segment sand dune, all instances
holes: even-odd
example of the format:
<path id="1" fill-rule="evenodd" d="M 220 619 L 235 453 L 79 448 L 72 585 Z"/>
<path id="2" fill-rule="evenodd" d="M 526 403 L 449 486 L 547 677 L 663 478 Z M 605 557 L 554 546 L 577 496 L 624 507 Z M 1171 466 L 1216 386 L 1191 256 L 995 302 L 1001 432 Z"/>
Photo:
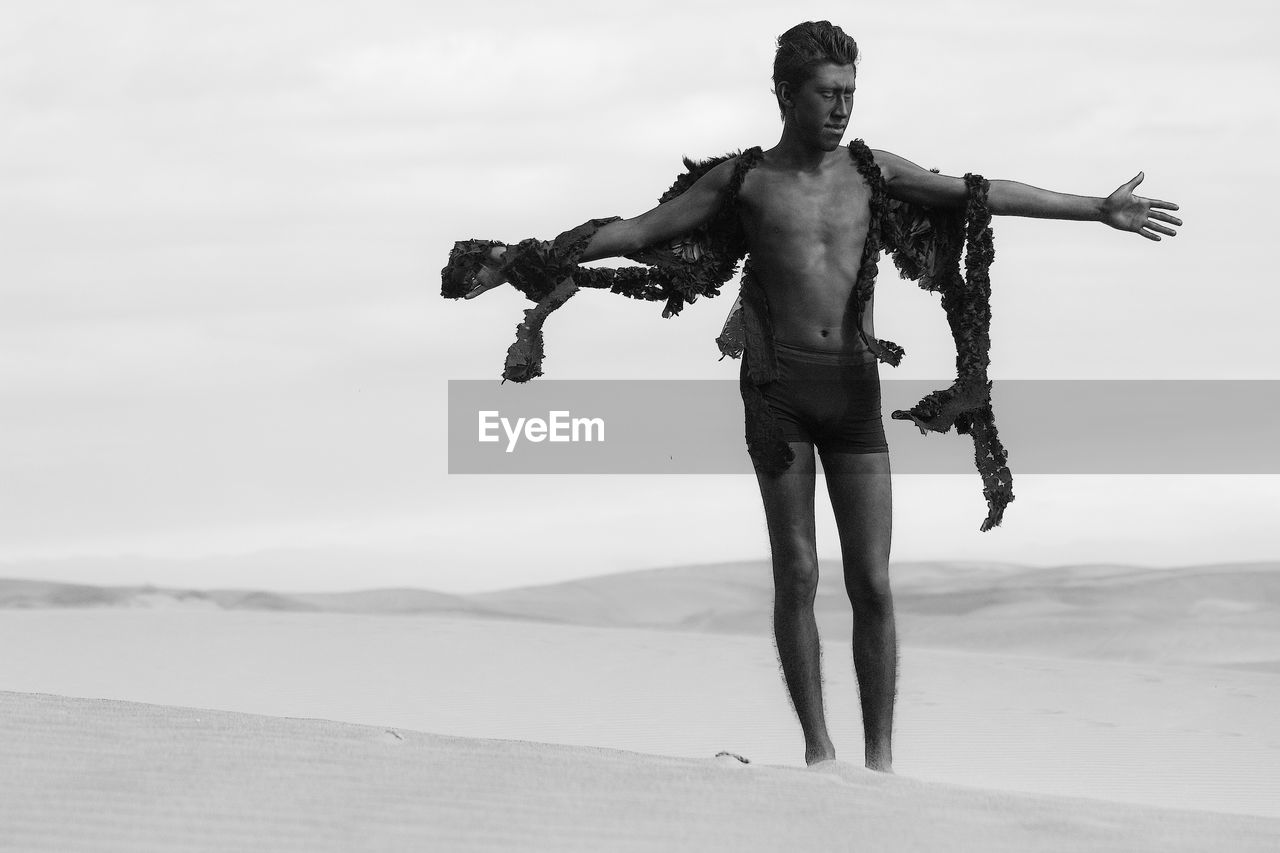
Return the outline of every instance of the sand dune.
<path id="1" fill-rule="evenodd" d="M 0 701 L 0 848 L 22 848 L 56 824 L 45 848 L 155 849 L 225 837 L 267 849 L 419 848 L 425 838 L 467 849 L 778 849 L 792 836 L 809 849 L 933 849 L 1280 849 L 1280 671 L 1277 566 L 1262 564 L 1153 570 L 1119 566 L 1026 567 L 951 563 L 894 566 L 902 645 L 894 781 L 853 774 L 842 786 L 810 776 L 769 633 L 771 591 L 767 563 L 678 567 L 465 597 L 412 589 L 316 594 L 0 582 L 0 691 L 13 691 Z M 819 601 L 828 721 L 841 758 L 861 755 L 861 733 L 848 644 L 851 620 L 837 569 L 825 565 Z M 158 708 L 56 699 L 52 696 L 150 703 Z M 745 755 L 750 766 L 712 760 L 722 749 Z"/>
<path id="2" fill-rule="evenodd" d="M 1280 821 L 971 790 L 850 770 L 838 775 L 788 768 L 653 756 L 603 749 L 449 737 L 398 729 L 52 696 L 0 693 L 0 838 L 9 850 L 559 850 L 751 851 L 804 850 L 951 851 L 1271 851 L 1280 837 Z"/>
<path id="3" fill-rule="evenodd" d="M 0 689 L 386 725 L 467 737 L 506 738 L 704 759 L 726 749 L 761 763 L 802 765 L 803 747 L 769 637 L 437 615 L 401 616 L 288 612 L 102 609 L 0 611 L 0 647 L 21 651 L 0 657 Z M 1273 674 L 1199 667 L 1088 661 L 903 646 L 897 719 L 896 768 L 912 778 L 1011 790 L 1280 817 L 1280 761 L 1280 678 Z M 822 618 L 828 721 L 840 756 L 854 759 L 862 753 L 858 703 L 846 635 Z"/>

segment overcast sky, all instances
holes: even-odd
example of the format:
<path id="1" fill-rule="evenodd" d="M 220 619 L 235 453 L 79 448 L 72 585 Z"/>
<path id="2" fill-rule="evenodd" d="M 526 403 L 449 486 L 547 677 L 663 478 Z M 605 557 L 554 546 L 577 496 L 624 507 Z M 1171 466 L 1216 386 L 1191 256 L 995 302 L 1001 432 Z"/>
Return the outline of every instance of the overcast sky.
<path id="1" fill-rule="evenodd" d="M 591 217 L 642 213 L 681 170 L 680 159 L 775 143 L 779 129 L 769 78 L 774 37 L 802 19 L 831 18 L 857 39 L 863 53 L 850 135 L 952 175 L 970 171 L 1080 194 L 1104 195 L 1143 169 L 1142 194 L 1178 201 L 1186 227 L 1159 244 L 1097 224 L 997 219 L 992 374 L 998 378 L 1280 378 L 1271 202 L 1280 186 L 1275 6 L 1261 2 L 1087 2 L 769 3 L 267 2 L 234 3 L 46 2 L 8 8 L 0 53 L 0 216 L 5 236 L 0 261 L 0 576 L 312 589 L 399 585 L 466 591 L 657 565 L 767 556 L 759 496 L 753 477 L 469 477 L 446 474 L 446 380 L 496 378 L 525 300 L 508 288 L 465 303 L 441 300 L 438 275 L 454 239 L 547 237 Z M 998 531 L 977 533 L 984 511 L 977 477 L 897 478 L 894 558 L 1166 564 L 1280 557 L 1268 529 L 1280 497 L 1278 477 L 1020 477 L 1014 454 L 1016 500 Z M 548 378 L 736 378 L 737 362 L 717 361 L 714 339 L 732 298 L 703 301 L 664 321 L 659 305 L 581 293 L 548 324 Z M 937 300 L 898 280 L 885 260 L 876 302 L 876 330 L 909 350 L 896 377 L 946 377 L 954 352 Z M 820 499 L 820 554 L 838 554 L 829 507 Z M 908 424 L 889 422 L 891 443 L 919 436 Z"/>

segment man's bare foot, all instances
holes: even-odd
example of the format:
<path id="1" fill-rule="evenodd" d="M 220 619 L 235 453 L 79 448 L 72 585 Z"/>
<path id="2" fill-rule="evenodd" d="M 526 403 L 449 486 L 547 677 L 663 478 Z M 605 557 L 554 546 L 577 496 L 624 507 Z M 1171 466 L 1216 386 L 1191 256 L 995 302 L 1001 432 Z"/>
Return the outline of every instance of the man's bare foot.
<path id="1" fill-rule="evenodd" d="M 873 771 L 892 775 L 896 775 L 892 767 L 891 762 L 875 762 L 868 760 L 866 764 L 866 768 Z"/>
<path id="2" fill-rule="evenodd" d="M 808 769 L 846 782 L 855 782 L 868 776 L 868 770 L 853 763 L 832 758 L 810 764 Z"/>

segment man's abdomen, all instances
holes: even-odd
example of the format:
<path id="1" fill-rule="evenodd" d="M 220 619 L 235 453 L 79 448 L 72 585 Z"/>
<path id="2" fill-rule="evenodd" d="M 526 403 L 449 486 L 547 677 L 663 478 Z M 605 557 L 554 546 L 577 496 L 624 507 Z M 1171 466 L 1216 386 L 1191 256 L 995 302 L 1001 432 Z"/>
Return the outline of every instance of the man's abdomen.
<path id="1" fill-rule="evenodd" d="M 860 318 L 856 316 L 852 303 L 852 283 L 839 280 L 818 282 L 801 279 L 794 279 L 790 282 L 763 286 L 769 305 L 774 340 L 825 352 L 846 353 L 869 352 L 858 330 L 859 319 L 868 337 L 874 338 L 873 315 L 874 297 L 868 300 Z"/>

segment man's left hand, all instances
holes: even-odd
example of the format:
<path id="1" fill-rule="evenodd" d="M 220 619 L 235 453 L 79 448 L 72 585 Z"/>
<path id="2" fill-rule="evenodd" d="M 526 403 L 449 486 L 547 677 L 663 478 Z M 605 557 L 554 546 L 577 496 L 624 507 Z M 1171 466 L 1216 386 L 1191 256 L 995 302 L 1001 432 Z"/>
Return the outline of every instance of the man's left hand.
<path id="1" fill-rule="evenodd" d="M 1182 221 L 1162 210 L 1178 210 L 1179 206 L 1175 203 L 1136 196 L 1133 191 L 1144 180 L 1144 174 L 1140 171 L 1134 178 L 1117 189 L 1104 200 L 1102 208 L 1102 221 L 1116 229 L 1135 232 L 1151 240 L 1160 241 L 1160 234 L 1175 236 L 1177 231 L 1160 223 L 1182 226 Z"/>

